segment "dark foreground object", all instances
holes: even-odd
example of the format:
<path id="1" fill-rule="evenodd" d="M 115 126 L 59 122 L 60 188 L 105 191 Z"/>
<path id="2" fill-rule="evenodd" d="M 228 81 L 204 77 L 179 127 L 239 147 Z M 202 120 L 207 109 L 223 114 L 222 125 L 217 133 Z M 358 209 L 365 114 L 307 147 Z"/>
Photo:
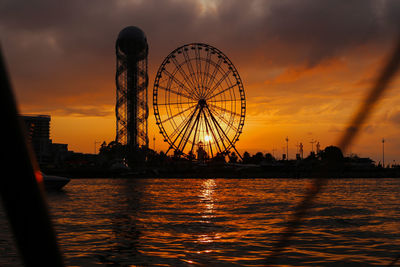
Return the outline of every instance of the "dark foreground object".
<path id="1" fill-rule="evenodd" d="M 65 177 L 56 176 L 43 174 L 43 179 L 44 185 L 46 190 L 52 190 L 50 191 L 57 190 L 61 190 L 64 186 L 70 182 L 70 179 Z"/>
<path id="2" fill-rule="evenodd" d="M 58 248 L 55 233 L 52 226 L 44 197 L 42 177 L 32 152 L 28 148 L 26 141 L 26 135 L 17 116 L 18 112 L 5 67 L 0 50 L 0 81 L 1 95 L 0 99 L 1 113 L 4 120 L 4 125 L 8 126 L 3 132 L 3 136 L 7 142 L 4 142 L 2 152 L 3 166 L 4 166 L 2 179 L 0 179 L 0 194 L 20 253 L 26 266 L 64 266 L 62 258 Z"/>

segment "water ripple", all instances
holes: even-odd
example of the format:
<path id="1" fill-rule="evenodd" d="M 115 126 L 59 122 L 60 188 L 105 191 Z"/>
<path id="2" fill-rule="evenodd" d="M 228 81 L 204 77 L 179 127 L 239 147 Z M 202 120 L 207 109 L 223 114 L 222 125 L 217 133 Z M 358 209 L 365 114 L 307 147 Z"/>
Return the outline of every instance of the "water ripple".
<path id="1" fill-rule="evenodd" d="M 261 266 L 285 225 L 295 205 L 303 196 L 309 179 L 148 179 L 135 180 L 113 179 L 72 180 L 63 193 L 50 193 L 48 197 L 59 240 L 68 265 L 73 266 L 112 265 L 132 265 L 171 266 L 182 265 Z M 279 260 L 278 265 L 307 266 L 312 265 L 337 266 L 376 266 L 389 264 L 400 251 L 400 208 L 399 179 L 341 179 L 332 181 L 327 189 L 318 198 L 303 222 L 298 232 Z M 0 266 L 16 266 L 19 262 L 12 240 L 4 223 L 4 214 L 0 210 Z"/>

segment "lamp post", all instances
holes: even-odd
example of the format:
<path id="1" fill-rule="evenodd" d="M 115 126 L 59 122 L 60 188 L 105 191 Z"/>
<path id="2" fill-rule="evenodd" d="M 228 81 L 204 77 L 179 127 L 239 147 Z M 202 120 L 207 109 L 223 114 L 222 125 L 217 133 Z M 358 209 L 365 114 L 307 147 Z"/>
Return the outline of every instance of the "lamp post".
<path id="1" fill-rule="evenodd" d="M 385 140 L 386 139 L 382 138 L 382 163 L 383 167 L 385 167 L 385 163 L 384 152 L 384 146 Z"/>
<path id="2" fill-rule="evenodd" d="M 287 154 L 286 152 L 287 157 L 287 161 L 289 159 L 288 152 L 288 142 L 289 140 L 287 136 L 286 139 L 285 139 L 287 144 L 286 149 Z"/>

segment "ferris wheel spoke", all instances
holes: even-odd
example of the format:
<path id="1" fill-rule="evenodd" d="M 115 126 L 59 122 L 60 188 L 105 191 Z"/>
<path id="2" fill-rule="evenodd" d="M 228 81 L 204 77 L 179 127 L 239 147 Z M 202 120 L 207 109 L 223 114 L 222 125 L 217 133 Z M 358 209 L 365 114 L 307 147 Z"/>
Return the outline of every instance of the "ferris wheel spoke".
<path id="1" fill-rule="evenodd" d="M 201 113 L 199 110 L 198 116 L 197 114 L 196 118 L 193 123 L 190 130 L 187 135 L 185 134 L 182 138 L 181 143 L 183 139 L 184 140 L 181 151 L 184 151 L 185 148 L 187 143 L 188 142 L 191 135 L 196 124 L 198 124 L 199 118 Z M 178 147 L 178 149 L 180 145 L 179 143 Z"/>
<path id="2" fill-rule="evenodd" d="M 189 99 L 196 101 L 196 99 L 195 99 L 191 96 L 179 91 L 159 85 L 158 84 L 158 88 L 161 89 L 166 90 L 164 91 L 170 92 L 175 94 L 186 98 Z"/>
<path id="3" fill-rule="evenodd" d="M 226 138 L 226 139 L 234 149 L 241 159 L 242 159 L 242 157 L 235 147 L 233 142 L 229 139 L 227 135 L 223 130 L 216 120 L 213 115 L 207 107 L 207 111 L 208 110 L 212 120 L 214 123 L 221 131 Z"/>
<path id="4" fill-rule="evenodd" d="M 207 120 L 207 116 L 205 114 L 204 109 L 202 109 L 203 113 L 203 115 L 205 122 L 205 126 L 207 135 L 209 136 L 209 132 Z M 213 153 L 212 146 L 210 141 L 208 141 L 208 146 L 209 146 L 212 157 L 213 157 Z"/>
<path id="5" fill-rule="evenodd" d="M 238 85 L 236 84 L 233 85 L 228 87 L 224 89 L 223 89 L 217 93 L 213 95 L 208 97 L 207 99 L 211 99 L 219 95 L 220 95 L 225 92 L 229 90 L 230 90 L 236 86 Z"/>
<path id="6" fill-rule="evenodd" d="M 207 100 L 207 102 L 211 102 L 215 103 L 222 102 L 232 102 L 241 101 L 241 99 L 219 99 L 217 100 Z"/>
<path id="7" fill-rule="evenodd" d="M 167 106 L 172 105 L 183 105 L 196 104 L 199 102 L 197 101 L 195 102 L 182 102 L 166 103 L 157 103 L 157 105 L 169 105 Z"/>
<path id="8" fill-rule="evenodd" d="M 208 80 L 206 87 L 206 88 L 210 88 L 210 87 L 213 83 L 220 67 L 219 67 L 223 60 L 222 57 L 221 57 L 215 65 L 213 70 L 213 74 L 212 72 L 210 80 Z"/>
<path id="9" fill-rule="evenodd" d="M 237 127 L 233 125 L 233 123 L 228 121 L 225 117 L 216 112 L 214 112 L 210 109 L 208 110 L 212 113 L 213 113 L 213 115 L 217 117 L 222 121 L 228 126 L 236 132 L 238 131 L 238 128 Z"/>
<path id="10" fill-rule="evenodd" d="M 223 146 L 225 150 L 223 151 L 227 151 L 228 149 L 229 148 L 225 145 L 225 141 L 224 140 L 228 137 L 225 135 L 221 134 L 220 130 L 215 121 L 213 121 L 211 116 L 210 115 L 211 122 L 212 122 L 217 133 L 220 139 L 219 139 Z M 209 109 L 207 107 L 207 109 L 209 113 L 210 114 L 211 114 Z M 229 144 L 229 139 L 228 142 Z"/>
<path id="11" fill-rule="evenodd" d="M 203 94 L 203 89 L 201 85 L 202 85 L 202 80 L 201 69 L 202 71 L 201 65 L 201 61 L 199 49 L 195 49 L 195 53 L 196 71 L 196 76 L 198 80 L 199 89 L 201 97 Z"/>
<path id="12" fill-rule="evenodd" d="M 191 87 L 192 89 L 190 90 L 192 94 L 196 94 L 194 95 L 198 96 L 198 92 L 195 90 L 193 89 L 196 88 L 196 87 L 192 80 L 191 81 L 188 75 L 187 75 L 185 71 L 176 59 L 177 58 L 172 58 L 172 60 L 179 72 L 182 76 L 184 80 L 188 87 L 189 88 Z"/>
<path id="13" fill-rule="evenodd" d="M 178 134 L 177 137 L 179 137 L 178 131 L 179 132 L 182 128 L 186 127 L 186 125 L 188 122 L 194 115 L 198 109 L 198 106 L 196 106 L 196 109 L 189 115 L 191 116 L 186 117 L 185 120 L 184 120 L 175 128 L 170 137 L 171 139 L 177 134 Z M 176 140 L 175 139 L 173 143 L 175 143 Z"/>
<path id="14" fill-rule="evenodd" d="M 190 89 L 191 88 L 188 88 L 173 75 L 168 71 L 166 70 L 164 70 L 165 75 L 166 74 L 174 81 L 189 94 L 189 98 L 188 95 L 184 94 L 181 94 L 188 98 L 195 100 L 194 98 L 190 96 L 192 93 Z M 164 89 L 167 89 L 165 86 Z M 169 90 L 171 90 L 170 88 Z"/>
<path id="15" fill-rule="evenodd" d="M 231 70 L 226 71 L 223 75 L 214 86 L 210 89 L 206 95 L 206 99 L 208 99 L 210 95 L 212 95 L 214 92 L 228 76 L 231 72 Z"/>
<path id="16" fill-rule="evenodd" d="M 182 129 L 180 133 L 177 136 L 176 140 L 181 136 L 180 140 L 177 146 L 176 146 L 179 151 L 183 151 L 184 147 L 185 147 L 187 142 L 187 138 L 186 137 L 189 129 L 191 129 L 189 132 L 189 137 L 191 133 L 192 128 L 193 130 L 194 123 L 192 124 L 193 119 L 196 112 L 192 114 L 192 115 L 186 124 Z M 185 145 L 180 149 L 182 142 Z M 201 108 L 199 112 L 200 114 L 201 110 Z M 189 126 L 193 125 L 192 126 L 192 127 Z M 181 134 L 182 132 L 182 136 Z M 175 145 L 175 141 L 174 142 Z"/>
<path id="17" fill-rule="evenodd" d="M 163 121 L 160 122 L 163 123 L 164 123 L 172 119 L 173 119 L 178 116 L 181 115 L 186 112 L 195 107 L 197 105 L 193 105 L 181 111 L 180 112 L 173 115 L 169 117 Z"/>
<path id="18" fill-rule="evenodd" d="M 219 152 L 223 152 L 221 148 L 220 147 L 217 137 L 215 133 L 216 132 L 212 130 L 211 124 L 207 118 L 207 115 L 206 117 L 204 110 L 203 113 L 204 111 L 204 116 L 206 124 L 208 124 L 210 130 L 214 140 L 215 140 L 214 142 L 218 148 Z M 221 141 L 225 148 L 226 150 L 226 147 L 221 136 L 219 135 L 218 131 L 219 130 L 215 128 L 215 129 L 217 132 L 219 136 Z"/>
<path id="19" fill-rule="evenodd" d="M 192 153 L 195 144 L 196 142 L 196 138 L 198 130 L 198 128 L 200 121 L 200 113 L 199 113 L 197 118 L 196 121 L 197 122 L 196 127 L 194 134 L 193 140 L 191 148 L 190 152 L 191 151 Z"/>
<path id="20" fill-rule="evenodd" d="M 206 91 L 207 89 L 208 79 L 208 75 L 207 75 L 209 72 L 211 60 L 211 51 L 212 50 L 208 49 L 207 54 L 205 61 L 205 67 L 203 75 L 204 76 L 202 86 L 203 89 L 204 87 Z"/>
<path id="21" fill-rule="evenodd" d="M 241 115 L 231 110 L 226 109 L 215 105 L 210 103 L 209 102 L 208 107 L 210 107 L 212 109 L 217 109 L 224 112 L 228 113 L 235 116 L 239 116 L 240 117 Z"/>
<path id="22" fill-rule="evenodd" d="M 183 49 L 183 53 L 185 60 L 186 65 L 187 63 L 188 71 L 189 69 L 191 79 L 195 85 L 195 88 L 198 88 L 199 84 L 198 79 L 197 81 L 197 76 L 195 74 L 191 61 L 190 57 L 188 53 L 185 49 Z"/>

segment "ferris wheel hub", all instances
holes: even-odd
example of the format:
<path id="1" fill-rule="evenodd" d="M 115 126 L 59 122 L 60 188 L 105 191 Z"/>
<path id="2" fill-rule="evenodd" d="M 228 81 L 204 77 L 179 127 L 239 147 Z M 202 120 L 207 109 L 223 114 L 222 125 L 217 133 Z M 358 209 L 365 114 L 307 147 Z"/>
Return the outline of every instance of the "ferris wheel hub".
<path id="1" fill-rule="evenodd" d="M 202 100 L 201 98 L 198 102 L 199 106 L 203 108 L 203 107 L 207 105 L 206 100 L 202 98 Z"/>

